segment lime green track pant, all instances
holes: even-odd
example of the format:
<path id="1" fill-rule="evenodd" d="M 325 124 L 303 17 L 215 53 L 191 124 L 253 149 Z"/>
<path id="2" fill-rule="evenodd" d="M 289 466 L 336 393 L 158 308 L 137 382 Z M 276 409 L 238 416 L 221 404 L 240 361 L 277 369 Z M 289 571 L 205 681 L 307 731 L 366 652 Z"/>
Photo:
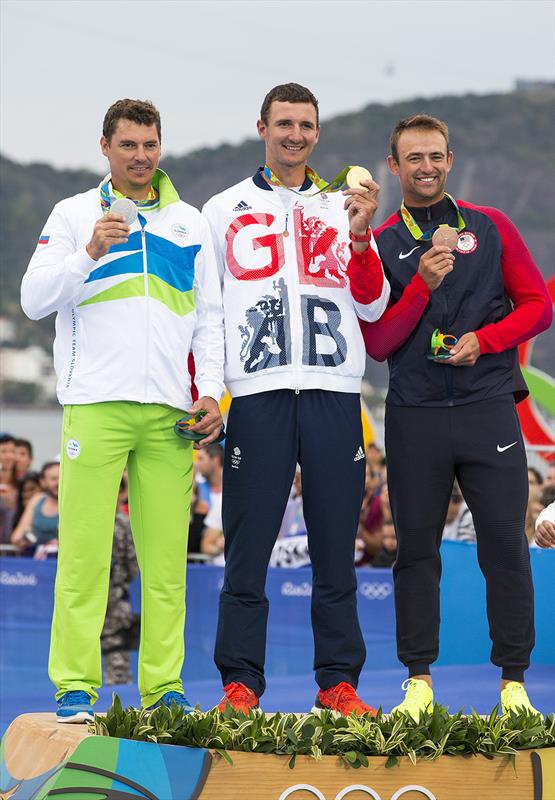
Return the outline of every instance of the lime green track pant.
<path id="1" fill-rule="evenodd" d="M 59 500 L 59 551 L 48 675 L 57 688 L 56 699 L 67 691 L 84 690 L 96 701 L 102 675 L 100 637 L 106 611 L 117 495 L 124 467 L 128 464 L 130 521 L 141 575 L 141 640 L 139 653 L 138 684 L 143 706 L 151 706 L 167 691 L 183 691 L 180 675 L 184 656 L 185 589 L 187 545 L 192 474 L 192 445 L 177 437 L 172 428 L 181 411 L 162 405 L 118 401 L 64 407 Z"/>

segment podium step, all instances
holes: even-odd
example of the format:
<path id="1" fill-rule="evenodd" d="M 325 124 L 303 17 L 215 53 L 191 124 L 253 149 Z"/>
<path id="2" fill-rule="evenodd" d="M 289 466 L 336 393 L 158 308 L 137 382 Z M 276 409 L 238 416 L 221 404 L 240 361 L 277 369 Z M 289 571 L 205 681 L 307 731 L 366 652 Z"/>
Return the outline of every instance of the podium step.
<path id="1" fill-rule="evenodd" d="M 95 786 L 104 797 L 134 795 L 152 800 L 296 800 L 420 800 L 549 800 L 555 797 L 555 748 L 533 751 L 522 751 L 517 754 L 515 768 L 508 757 L 489 760 L 482 756 L 460 757 L 444 756 L 433 762 L 421 760 L 414 765 L 403 756 L 395 767 L 385 769 L 386 757 L 370 757 L 368 768 L 351 769 L 337 756 L 327 756 L 318 761 L 306 756 L 297 756 L 295 768 L 289 769 L 289 757 L 232 751 L 230 764 L 216 753 L 200 749 L 89 735 L 86 725 L 60 725 L 53 714 L 27 714 L 19 717 L 11 724 L 2 742 L 0 796 L 5 800 L 42 800 L 50 793 L 88 800 Z"/>

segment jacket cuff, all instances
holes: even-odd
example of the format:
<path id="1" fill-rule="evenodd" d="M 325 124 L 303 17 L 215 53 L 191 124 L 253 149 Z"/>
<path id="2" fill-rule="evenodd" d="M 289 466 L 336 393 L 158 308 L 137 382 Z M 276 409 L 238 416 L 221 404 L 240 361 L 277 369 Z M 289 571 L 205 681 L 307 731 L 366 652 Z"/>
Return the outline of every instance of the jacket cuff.
<path id="1" fill-rule="evenodd" d="M 351 294 L 354 300 L 361 305 L 368 305 L 381 296 L 385 279 L 381 262 L 378 255 L 369 245 L 365 251 L 360 253 L 354 252 L 350 245 L 350 258 L 347 270 Z"/>
<path id="2" fill-rule="evenodd" d="M 199 398 L 204 397 L 211 397 L 217 402 L 219 402 L 224 392 L 224 388 L 220 382 L 207 380 L 199 381 L 195 377 L 195 383 L 197 387 Z"/>
<path id="3" fill-rule="evenodd" d="M 86 250 L 86 246 L 83 246 L 68 258 L 67 261 L 70 272 L 86 278 L 94 267 L 99 263 L 90 257 Z"/>
<path id="4" fill-rule="evenodd" d="M 426 297 L 430 297 L 431 292 L 421 275 L 417 272 L 412 279 L 411 283 L 416 293 L 420 294 Z"/>
<path id="5" fill-rule="evenodd" d="M 474 332 L 478 340 L 480 347 L 480 355 L 496 352 L 491 341 L 491 337 L 488 334 L 488 329 L 489 327 L 491 332 L 490 326 L 487 326 L 482 329 L 476 330 Z"/>

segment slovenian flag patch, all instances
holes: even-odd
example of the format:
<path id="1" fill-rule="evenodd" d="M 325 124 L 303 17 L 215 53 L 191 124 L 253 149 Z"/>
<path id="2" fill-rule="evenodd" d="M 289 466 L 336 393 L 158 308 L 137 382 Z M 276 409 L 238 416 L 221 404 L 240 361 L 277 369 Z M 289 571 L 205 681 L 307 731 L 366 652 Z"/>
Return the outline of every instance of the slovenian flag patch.
<path id="1" fill-rule="evenodd" d="M 38 241 L 39 246 L 40 245 L 43 245 L 48 244 L 50 237 L 49 235 L 43 235 L 45 234 L 41 235 Z"/>

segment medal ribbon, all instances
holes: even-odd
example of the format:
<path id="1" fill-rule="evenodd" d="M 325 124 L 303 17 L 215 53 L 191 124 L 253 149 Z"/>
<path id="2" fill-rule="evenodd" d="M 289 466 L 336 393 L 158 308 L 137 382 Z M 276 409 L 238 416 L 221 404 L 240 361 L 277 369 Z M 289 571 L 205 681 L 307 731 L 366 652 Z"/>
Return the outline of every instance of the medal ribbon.
<path id="1" fill-rule="evenodd" d="M 405 205 L 404 200 L 401 205 L 401 212 L 402 218 L 409 231 L 415 240 L 428 241 L 432 239 L 433 234 L 438 228 L 445 227 L 452 227 L 445 223 L 437 226 L 425 232 L 423 232 Z M 444 194 L 451 202 L 457 214 L 457 233 L 460 233 L 465 227 L 465 222 L 461 214 L 455 199 L 447 193 Z"/>
<path id="2" fill-rule="evenodd" d="M 100 201 L 103 213 L 108 213 L 114 199 L 126 197 L 113 188 L 110 177 L 106 176 L 100 187 Z M 138 209 L 147 211 L 152 210 L 158 207 L 160 202 L 159 193 L 155 187 L 151 185 L 147 199 L 139 201 L 128 198 L 134 202 Z"/>
<path id="3" fill-rule="evenodd" d="M 315 170 L 308 166 L 305 169 L 305 176 L 312 181 L 313 184 L 318 187 L 318 191 L 307 194 L 288 187 L 279 179 L 266 163 L 262 173 L 268 184 L 279 186 L 288 190 L 298 195 L 306 197 L 312 197 L 322 193 L 328 193 L 339 190 L 344 184 L 346 179 L 347 174 L 352 167 L 348 166 L 342 170 L 328 183 L 318 175 Z"/>

